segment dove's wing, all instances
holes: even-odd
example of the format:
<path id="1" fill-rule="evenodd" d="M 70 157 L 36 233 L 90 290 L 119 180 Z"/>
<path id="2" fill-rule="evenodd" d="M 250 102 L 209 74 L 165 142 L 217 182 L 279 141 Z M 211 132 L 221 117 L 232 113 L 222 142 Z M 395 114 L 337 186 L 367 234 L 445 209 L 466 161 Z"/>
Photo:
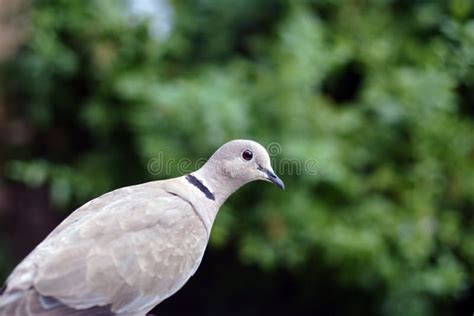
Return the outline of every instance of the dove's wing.
<path id="1" fill-rule="evenodd" d="M 152 183 L 124 188 L 111 192 L 88 203 L 76 211 L 61 224 L 17 267 L 8 280 L 6 294 L 33 290 L 46 300 L 41 302 L 45 308 L 54 308 L 61 304 L 78 310 L 104 306 L 117 313 L 130 314 L 148 310 L 178 290 L 193 273 L 198 266 L 207 243 L 207 230 L 190 202 Z M 0 316 L 2 309 L 0 299 Z"/>

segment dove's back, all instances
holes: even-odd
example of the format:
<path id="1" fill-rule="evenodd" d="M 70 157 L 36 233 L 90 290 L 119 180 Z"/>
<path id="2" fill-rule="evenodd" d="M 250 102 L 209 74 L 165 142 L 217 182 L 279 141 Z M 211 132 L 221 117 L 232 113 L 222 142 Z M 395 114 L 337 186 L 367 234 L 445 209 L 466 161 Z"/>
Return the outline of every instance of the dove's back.
<path id="1" fill-rule="evenodd" d="M 0 315 L 143 315 L 163 300 L 175 293 L 194 273 L 200 262 L 208 241 L 208 229 L 201 219 L 194 205 L 177 188 L 186 188 L 187 182 L 183 181 L 178 185 L 167 185 L 168 180 L 148 183 L 116 190 L 91 201 L 74 212 L 62 223 L 20 263 L 7 280 L 5 293 L 0 297 Z"/>

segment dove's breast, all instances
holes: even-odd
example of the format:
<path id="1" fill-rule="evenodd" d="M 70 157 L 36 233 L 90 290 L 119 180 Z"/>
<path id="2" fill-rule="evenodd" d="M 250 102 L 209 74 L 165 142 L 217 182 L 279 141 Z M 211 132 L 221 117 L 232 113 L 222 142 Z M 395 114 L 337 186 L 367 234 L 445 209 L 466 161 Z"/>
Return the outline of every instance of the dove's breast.
<path id="1" fill-rule="evenodd" d="M 138 289 L 141 295 L 132 295 L 133 299 L 127 299 L 127 304 L 118 304 L 112 306 L 116 312 L 125 312 L 148 311 L 159 303 L 179 290 L 194 273 L 197 269 L 203 256 L 208 240 L 208 233 L 205 226 L 191 207 L 190 208 L 169 210 L 160 219 L 156 225 L 142 231 L 138 234 L 133 234 L 113 243 L 111 250 L 113 254 L 113 263 L 117 272 L 131 290 Z M 111 302 L 124 302 L 119 296 L 111 298 Z M 122 264 L 127 261 L 130 264 Z"/>
<path id="2" fill-rule="evenodd" d="M 165 284 L 169 284 L 168 289 L 171 290 L 180 288 L 184 283 L 195 271 L 200 263 L 208 241 L 208 234 L 206 228 L 195 212 L 187 209 L 188 212 L 178 215 L 169 214 L 169 219 L 165 216 L 152 231 L 155 230 L 156 236 L 151 245 L 149 254 L 142 253 L 143 263 L 150 259 L 155 263 L 154 275 Z"/>

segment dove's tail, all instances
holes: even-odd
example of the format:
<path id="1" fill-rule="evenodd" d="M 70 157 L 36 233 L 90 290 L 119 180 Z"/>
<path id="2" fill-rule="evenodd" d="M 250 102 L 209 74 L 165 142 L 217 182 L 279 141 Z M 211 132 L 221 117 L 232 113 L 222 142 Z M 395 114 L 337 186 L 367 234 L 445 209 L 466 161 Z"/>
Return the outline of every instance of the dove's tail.
<path id="1" fill-rule="evenodd" d="M 33 289 L 21 292 L 5 292 L 0 297 L 0 316 L 68 316 L 66 315 L 77 316 L 87 315 L 94 316 L 112 316 L 116 313 L 110 312 L 110 306 L 96 307 L 80 310 L 69 307 L 65 305 L 53 298 L 43 296 Z"/>

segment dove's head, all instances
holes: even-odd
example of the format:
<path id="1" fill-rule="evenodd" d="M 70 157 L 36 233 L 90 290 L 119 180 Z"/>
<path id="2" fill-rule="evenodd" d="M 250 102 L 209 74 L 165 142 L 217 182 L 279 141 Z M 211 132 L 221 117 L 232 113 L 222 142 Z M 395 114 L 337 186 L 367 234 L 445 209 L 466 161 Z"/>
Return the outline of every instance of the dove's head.
<path id="1" fill-rule="evenodd" d="M 221 178 L 225 178 L 226 182 L 234 183 L 238 186 L 256 180 L 265 180 L 273 183 L 281 189 L 285 188 L 283 181 L 277 176 L 273 170 L 268 152 L 263 146 L 253 141 L 247 140 L 234 140 L 224 144 L 214 153 L 206 165 L 210 168 Z"/>

